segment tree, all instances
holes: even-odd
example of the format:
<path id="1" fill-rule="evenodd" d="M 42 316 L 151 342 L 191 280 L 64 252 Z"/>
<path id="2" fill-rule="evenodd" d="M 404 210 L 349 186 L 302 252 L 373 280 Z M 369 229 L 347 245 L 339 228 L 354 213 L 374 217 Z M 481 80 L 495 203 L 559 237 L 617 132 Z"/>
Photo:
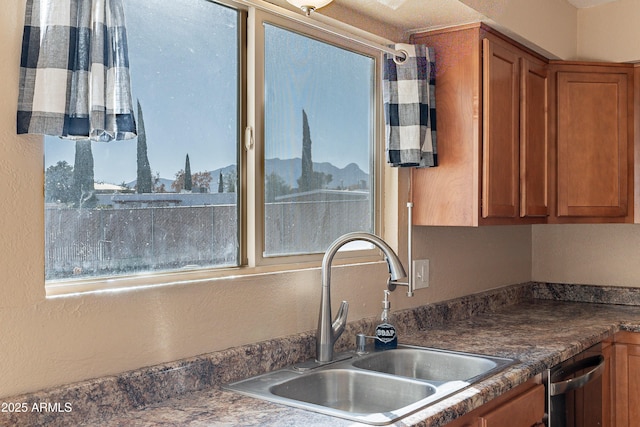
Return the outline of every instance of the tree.
<path id="1" fill-rule="evenodd" d="M 72 199 L 75 207 L 84 208 L 90 208 L 95 207 L 97 203 L 97 199 L 95 195 L 94 180 L 94 162 L 91 147 L 91 141 L 87 139 L 76 140 L 75 149 L 75 157 L 73 170 L 72 193 Z"/>
<path id="2" fill-rule="evenodd" d="M 235 193 L 236 191 L 237 176 L 236 171 L 234 168 L 233 170 L 232 170 L 226 174 L 225 179 L 225 186 L 226 192 L 231 193 Z"/>
<path id="3" fill-rule="evenodd" d="M 156 173 L 153 177 L 153 192 L 158 193 L 165 193 L 166 191 L 165 184 L 161 182 L 160 174 L 161 173 L 157 172 Z"/>
<path id="4" fill-rule="evenodd" d="M 222 172 L 219 173 L 218 188 L 218 193 L 223 193 L 224 191 L 224 187 L 223 176 Z"/>
<path id="5" fill-rule="evenodd" d="M 199 172 L 191 176 L 192 182 L 192 186 L 203 188 L 208 192 L 210 191 L 210 184 L 213 179 L 211 176 L 210 172 Z M 176 192 L 181 192 L 182 190 L 186 190 L 185 185 L 185 181 L 186 173 L 182 169 L 176 173 L 174 182 L 171 185 L 172 190 Z"/>
<path id="6" fill-rule="evenodd" d="M 206 190 L 205 192 L 210 192 L 210 185 L 213 179 L 210 172 L 198 172 L 192 175 L 192 181 L 193 187 L 195 187 Z"/>
<path id="7" fill-rule="evenodd" d="M 175 179 L 171 185 L 171 189 L 175 192 L 180 192 L 183 190 L 184 186 L 184 170 L 182 169 L 175 174 Z"/>
<path id="8" fill-rule="evenodd" d="M 193 190 L 192 189 L 192 183 L 193 185 L 192 178 L 190 164 L 189 155 L 187 154 L 186 156 L 184 174 L 184 190 L 189 191 Z"/>
<path id="9" fill-rule="evenodd" d="M 152 175 L 147 153 L 147 143 L 142 110 L 139 99 L 137 103 L 138 113 L 138 127 L 137 150 L 137 170 L 136 193 L 151 193 L 153 190 L 153 182 Z"/>
<path id="10" fill-rule="evenodd" d="M 47 202 L 68 203 L 73 201 L 72 187 L 73 185 L 73 167 L 63 160 L 64 161 L 58 161 L 56 165 L 53 165 L 47 168 L 45 172 L 45 199 Z"/>
<path id="11" fill-rule="evenodd" d="M 292 192 L 291 186 L 287 184 L 285 180 L 280 176 L 274 172 L 273 172 L 266 176 L 265 181 L 265 202 L 274 202 L 278 196 L 281 196 L 289 194 Z"/>
<path id="12" fill-rule="evenodd" d="M 312 151 L 312 143 L 307 115 L 303 108 L 303 130 L 302 153 L 302 169 L 300 178 L 297 179 L 298 187 L 298 191 L 301 192 L 310 191 L 323 188 L 332 181 L 332 175 L 321 172 L 316 172 L 313 170 Z"/>
<path id="13" fill-rule="evenodd" d="M 305 185 L 305 190 L 298 190 L 301 191 L 310 191 L 325 188 L 333 179 L 331 174 L 327 174 L 323 172 L 319 172 L 313 171 L 310 177 L 307 177 Z M 301 188 L 301 183 L 302 177 L 297 180 L 299 189 Z"/>
<path id="14" fill-rule="evenodd" d="M 309 191 L 314 189 L 312 184 L 313 178 L 312 146 L 312 141 L 311 141 L 309 125 L 307 115 L 304 109 L 302 110 L 303 120 L 303 130 L 302 153 L 302 169 L 300 178 L 298 180 L 298 191 L 301 192 Z"/>

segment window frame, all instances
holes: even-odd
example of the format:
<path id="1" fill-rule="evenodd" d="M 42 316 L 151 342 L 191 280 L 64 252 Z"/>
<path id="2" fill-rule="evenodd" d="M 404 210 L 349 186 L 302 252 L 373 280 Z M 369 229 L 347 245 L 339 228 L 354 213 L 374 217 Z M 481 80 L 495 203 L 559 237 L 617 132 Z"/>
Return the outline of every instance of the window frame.
<path id="1" fill-rule="evenodd" d="M 397 184 L 397 173 L 386 172 L 384 158 L 384 122 L 382 104 L 381 83 L 383 56 L 381 51 L 349 40 L 343 36 L 320 27 L 302 22 L 298 14 L 284 9 L 274 12 L 228 0 L 206 0 L 235 8 L 239 13 L 238 26 L 240 46 L 238 50 L 239 69 L 238 90 L 239 97 L 238 144 L 238 221 L 239 265 L 231 267 L 216 267 L 158 272 L 148 272 L 119 276 L 51 280 L 45 282 L 46 297 L 50 298 L 89 292 L 117 292 L 150 287 L 180 285 L 232 279 L 238 277 L 319 268 L 324 253 L 297 255 L 264 256 L 264 100 L 264 23 L 268 23 L 374 59 L 374 80 L 372 100 L 373 138 L 371 169 L 373 233 L 383 237 L 384 225 L 396 217 L 395 204 L 390 189 Z M 383 258 L 376 248 L 362 250 L 340 251 L 333 264 L 359 264 L 380 262 Z M 392 243 L 397 237 L 394 230 L 390 230 Z M 390 215 L 385 215 L 386 209 L 391 209 Z M 385 195 L 389 198 L 387 207 Z"/>
<path id="2" fill-rule="evenodd" d="M 251 9 L 250 16 L 248 48 L 249 68 L 255 73 L 247 103 L 255 108 L 248 114 L 248 126 L 254 129 L 255 142 L 253 150 L 253 155 L 249 157 L 248 169 L 254 171 L 252 187 L 254 191 L 249 208 L 254 241 L 247 244 L 249 249 L 247 265 L 251 267 L 281 265 L 286 270 L 286 265 L 313 262 L 320 263 L 324 254 L 297 254 L 273 256 L 264 256 L 265 243 L 264 222 L 264 145 L 265 123 L 264 107 L 265 103 L 264 77 L 264 24 L 270 24 L 325 43 L 372 58 L 374 62 L 374 80 L 371 110 L 373 122 L 373 145 L 371 149 L 370 170 L 372 185 L 373 232 L 381 235 L 383 220 L 383 158 L 383 150 L 384 124 L 381 105 L 382 54 L 378 49 L 356 45 L 345 38 L 262 10 Z M 337 259 L 348 260 L 352 262 L 365 262 L 380 259 L 377 249 L 348 251 L 338 254 Z"/>

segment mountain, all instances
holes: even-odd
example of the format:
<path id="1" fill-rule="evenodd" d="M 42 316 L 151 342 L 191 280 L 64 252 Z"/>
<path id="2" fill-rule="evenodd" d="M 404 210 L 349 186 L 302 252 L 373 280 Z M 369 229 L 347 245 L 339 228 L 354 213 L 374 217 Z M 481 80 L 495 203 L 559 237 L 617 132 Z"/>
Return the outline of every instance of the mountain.
<path id="1" fill-rule="evenodd" d="M 365 181 L 368 186 L 369 175 L 360 169 L 358 165 L 354 163 L 349 164 L 343 168 L 339 168 L 327 162 L 317 163 L 313 162 L 313 168 L 315 172 L 320 172 L 332 175 L 332 180 L 328 185 L 329 189 L 354 187 L 359 185 L 361 181 Z M 297 180 L 301 175 L 301 158 L 284 159 L 274 158 L 265 160 L 265 176 L 274 173 L 280 176 L 287 184 L 293 188 L 298 188 Z M 230 165 L 225 167 L 209 171 L 212 177 L 211 188 L 211 192 L 217 192 L 218 180 L 221 171 L 225 178 L 229 173 L 236 173 L 236 165 Z M 170 192 L 173 179 L 160 178 L 160 182 L 165 184 L 165 188 Z M 127 184 L 131 188 L 135 187 L 136 181 L 134 180 Z"/>
<path id="2" fill-rule="evenodd" d="M 171 191 L 171 186 L 174 181 L 173 179 L 160 178 L 159 180 L 159 184 L 164 184 L 167 191 Z M 134 189 L 137 183 L 137 180 L 134 180 L 127 183 L 126 184 L 130 189 Z M 156 185 L 155 182 L 154 180 L 154 185 Z"/>
<path id="3" fill-rule="evenodd" d="M 318 163 L 313 162 L 313 171 L 332 175 L 332 181 L 328 184 L 328 188 L 333 189 L 342 187 L 345 188 L 359 185 L 362 180 L 368 183 L 369 178 L 368 174 L 364 172 L 354 163 L 349 164 L 343 168 L 339 168 L 327 162 Z M 284 159 L 274 158 L 265 160 L 265 176 L 274 173 L 280 176 L 287 184 L 293 188 L 298 188 L 297 180 L 301 175 L 301 158 Z"/>

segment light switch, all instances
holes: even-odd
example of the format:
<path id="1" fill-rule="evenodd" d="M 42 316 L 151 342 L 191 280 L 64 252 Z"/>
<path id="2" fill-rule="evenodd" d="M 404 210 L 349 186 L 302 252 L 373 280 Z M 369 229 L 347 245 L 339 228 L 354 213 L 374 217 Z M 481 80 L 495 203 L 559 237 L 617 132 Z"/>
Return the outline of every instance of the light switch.
<path id="1" fill-rule="evenodd" d="M 415 289 L 425 288 L 429 286 L 429 262 L 428 258 L 423 260 L 413 260 L 413 281 Z"/>

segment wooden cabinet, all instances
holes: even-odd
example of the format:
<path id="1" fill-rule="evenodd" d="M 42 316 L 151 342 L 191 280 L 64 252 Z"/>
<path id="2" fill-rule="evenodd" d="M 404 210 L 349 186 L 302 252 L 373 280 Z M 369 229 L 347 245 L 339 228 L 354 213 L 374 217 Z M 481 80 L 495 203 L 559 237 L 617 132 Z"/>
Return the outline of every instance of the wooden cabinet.
<path id="1" fill-rule="evenodd" d="M 545 409 L 545 393 L 544 386 L 540 384 L 539 378 L 537 377 L 517 387 L 485 405 L 452 422 L 447 426 L 454 427 L 525 427 L 542 426 Z"/>
<path id="2" fill-rule="evenodd" d="M 547 214 L 547 103 L 548 81 L 545 60 L 480 24 L 413 35 L 412 41 L 433 46 L 436 54 L 436 91 L 439 167 L 429 169 L 413 169 L 412 182 L 414 209 L 414 225 L 451 225 L 474 226 L 485 224 L 511 224 L 544 222 Z"/>
<path id="3" fill-rule="evenodd" d="M 640 73 L 633 65 L 558 61 L 548 61 L 480 23 L 412 35 L 412 42 L 433 46 L 436 54 L 436 95 L 439 167 L 427 169 L 415 169 L 411 171 L 414 224 L 474 226 L 496 224 L 634 222 L 634 126 L 639 122 L 634 109 L 634 76 Z"/>
<path id="4" fill-rule="evenodd" d="M 623 64 L 607 64 L 552 62 L 550 66 L 555 84 L 555 101 L 553 108 L 555 140 L 555 185 L 553 189 L 556 193 L 555 222 L 633 222 L 633 66 Z"/>
<path id="5" fill-rule="evenodd" d="M 501 427 L 505 426 L 522 427 L 529 427 L 541 425 L 544 415 L 544 407 L 545 391 L 543 385 L 537 385 L 503 404 L 495 409 L 491 410 L 479 417 L 478 427 Z"/>
<path id="6" fill-rule="evenodd" d="M 614 402 L 613 409 L 615 421 L 613 427 L 632 427 L 637 425 L 640 418 L 640 333 L 620 332 L 614 336 L 614 373 L 615 371 Z"/>
<path id="7" fill-rule="evenodd" d="M 488 218 L 547 217 L 547 104 L 548 82 L 546 63 L 499 39 L 485 38 L 483 44 L 483 155 L 482 217 Z"/>

